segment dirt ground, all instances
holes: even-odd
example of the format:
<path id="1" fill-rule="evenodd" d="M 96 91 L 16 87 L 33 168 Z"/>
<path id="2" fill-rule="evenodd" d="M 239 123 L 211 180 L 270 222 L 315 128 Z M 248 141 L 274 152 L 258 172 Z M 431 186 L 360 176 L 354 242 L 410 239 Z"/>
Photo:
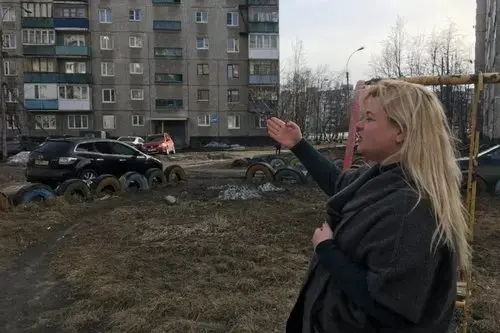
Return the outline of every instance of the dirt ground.
<path id="1" fill-rule="evenodd" d="M 41 206 L 20 207 L 9 213 L 0 213 L 0 283 L 3 295 L 0 299 L 0 332 L 18 333 L 23 332 L 60 333 L 93 332 L 127 333 L 199 332 L 220 333 L 281 332 L 303 279 L 312 250 L 310 240 L 313 230 L 325 217 L 325 195 L 314 186 L 285 186 L 284 191 L 263 193 L 258 200 L 220 201 L 220 189 L 215 182 L 228 183 L 222 180 L 192 180 L 181 186 L 93 202 L 70 205 L 60 200 Z M 497 286 L 500 280 L 500 206 L 496 198 L 479 198 L 474 258 L 475 265 L 471 332 L 494 333 L 500 332 L 500 292 Z M 173 194 L 178 200 L 177 204 L 169 206 L 163 198 Z M 0 173 L 6 178 L 5 168 Z"/>

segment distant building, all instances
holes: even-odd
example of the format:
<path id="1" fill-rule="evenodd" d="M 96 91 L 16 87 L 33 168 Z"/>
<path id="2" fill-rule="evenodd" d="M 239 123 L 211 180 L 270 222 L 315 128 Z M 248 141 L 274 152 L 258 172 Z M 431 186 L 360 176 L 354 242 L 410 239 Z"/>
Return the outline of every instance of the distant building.
<path id="1" fill-rule="evenodd" d="M 279 79 L 279 0 L 204 0 L 149 0 L 140 2 L 71 0 L 41 1 L 0 0 L 3 17 L 4 50 L 6 54 L 4 69 L 6 81 L 19 95 L 20 102 L 28 112 L 22 112 L 12 95 L 6 100 L 11 114 L 19 115 L 23 132 L 33 135 L 76 135 L 85 130 L 105 131 L 114 136 L 170 132 L 179 145 L 222 139 L 244 140 L 250 137 L 268 137 L 258 107 L 265 101 L 276 104 Z M 17 134 L 15 123 L 9 118 L 8 123 L 10 137 Z"/>

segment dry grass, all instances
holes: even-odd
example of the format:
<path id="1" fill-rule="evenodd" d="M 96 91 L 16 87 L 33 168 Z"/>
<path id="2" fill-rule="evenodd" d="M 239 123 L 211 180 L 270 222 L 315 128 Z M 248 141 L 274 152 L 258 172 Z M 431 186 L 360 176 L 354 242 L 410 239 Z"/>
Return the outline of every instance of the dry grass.
<path id="1" fill-rule="evenodd" d="M 162 194 L 154 193 L 110 200 L 106 202 L 68 206 L 60 203 L 51 208 L 26 208 L 1 217 L 0 232 L 0 258 L 8 258 L 12 247 L 12 253 L 20 253 L 27 245 L 47 238 L 47 227 L 58 228 L 77 221 L 81 224 L 58 249 L 50 266 L 66 295 L 67 301 L 61 303 L 59 310 L 43 313 L 39 319 L 41 323 L 53 322 L 63 327 L 64 332 L 167 332 L 281 332 L 305 274 L 311 250 L 310 237 L 315 226 L 324 219 L 325 196 L 313 187 L 297 187 L 283 194 L 270 194 L 262 200 L 238 202 L 219 202 L 214 197 L 215 193 L 205 190 L 208 185 L 190 187 L 189 189 L 171 189 L 180 200 L 179 205 L 169 206 L 163 202 Z M 480 213 L 476 236 L 474 301 L 472 311 L 474 331 L 491 333 L 500 331 L 500 324 L 496 316 L 500 311 L 500 294 L 497 288 L 500 280 L 499 208 L 496 199 L 481 199 L 479 205 Z"/>

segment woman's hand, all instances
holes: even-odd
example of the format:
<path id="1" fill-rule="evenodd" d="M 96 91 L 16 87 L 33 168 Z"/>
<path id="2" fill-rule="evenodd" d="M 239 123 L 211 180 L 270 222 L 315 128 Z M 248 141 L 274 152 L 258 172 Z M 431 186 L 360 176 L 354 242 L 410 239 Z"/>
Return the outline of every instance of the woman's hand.
<path id="1" fill-rule="evenodd" d="M 320 227 L 316 228 L 312 238 L 313 248 L 316 249 L 316 246 L 322 242 L 326 240 L 333 239 L 333 232 L 328 224 L 329 223 L 324 222 Z"/>
<path id="2" fill-rule="evenodd" d="M 271 117 L 267 122 L 268 134 L 276 141 L 286 148 L 290 149 L 296 145 L 302 138 L 302 134 L 300 129 L 298 125 L 291 121 L 285 123 L 285 122 L 280 119 L 275 117 Z"/>

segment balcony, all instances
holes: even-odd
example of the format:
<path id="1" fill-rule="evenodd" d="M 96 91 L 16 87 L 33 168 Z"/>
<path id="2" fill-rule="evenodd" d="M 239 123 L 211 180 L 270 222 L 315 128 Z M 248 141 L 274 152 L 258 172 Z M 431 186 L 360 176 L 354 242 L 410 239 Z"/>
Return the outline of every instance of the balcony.
<path id="1" fill-rule="evenodd" d="M 59 99 L 58 104 L 58 110 L 63 111 L 90 111 L 91 109 L 91 104 L 89 99 L 82 100 L 78 99 Z"/>
<path id="2" fill-rule="evenodd" d="M 89 28 L 89 22 L 88 18 L 55 18 L 53 19 L 54 23 L 54 26 L 55 30 L 88 30 Z"/>
<path id="3" fill-rule="evenodd" d="M 159 20 L 154 20 L 153 23 L 153 30 L 173 31 L 181 31 L 181 21 L 177 21 Z"/>
<path id="4" fill-rule="evenodd" d="M 24 55 L 41 56 L 55 56 L 56 52 L 55 47 L 56 49 L 55 45 L 23 45 L 23 53 Z"/>
<path id="5" fill-rule="evenodd" d="M 277 22 L 249 22 L 248 25 L 248 32 L 251 33 L 279 33 L 279 23 Z"/>
<path id="6" fill-rule="evenodd" d="M 249 59 L 255 60 L 260 59 L 270 60 L 273 59 L 279 59 L 279 49 L 277 48 L 272 48 L 267 49 L 263 48 L 249 48 Z"/>
<path id="7" fill-rule="evenodd" d="M 54 23 L 52 18 L 46 18 L 26 17 L 22 17 L 21 22 L 22 28 L 52 28 L 54 27 Z"/>
<path id="8" fill-rule="evenodd" d="M 90 57 L 91 55 L 91 48 L 87 46 L 66 45 L 64 46 L 56 46 L 55 51 L 56 55 L 59 56 L 77 56 Z"/>
<path id="9" fill-rule="evenodd" d="M 247 5 L 250 6 L 278 6 L 279 0 L 247 0 Z"/>
<path id="10" fill-rule="evenodd" d="M 181 0 L 152 0 L 152 4 L 155 5 L 171 5 L 169 4 L 179 5 L 181 2 Z"/>
<path id="11" fill-rule="evenodd" d="M 248 106 L 248 108 L 249 112 L 258 113 L 268 113 L 276 110 L 278 106 L 278 101 L 274 100 L 255 100 L 253 101 L 249 101 Z"/>
<path id="12" fill-rule="evenodd" d="M 183 83 L 183 74 L 155 74 L 155 82 L 161 84 L 176 84 Z"/>
<path id="13" fill-rule="evenodd" d="M 262 85 L 276 85 L 278 82 L 278 75 L 249 75 L 249 84 Z"/>
<path id="14" fill-rule="evenodd" d="M 155 102 L 155 107 L 156 111 L 162 111 L 175 110 L 182 109 L 183 107 L 183 100 L 181 99 L 156 99 Z"/>
<path id="15" fill-rule="evenodd" d="M 56 83 L 79 84 L 92 84 L 92 74 L 77 74 L 55 73 L 24 73 L 24 83 Z"/>
<path id="16" fill-rule="evenodd" d="M 24 108 L 28 110 L 57 110 L 58 108 L 58 101 L 57 99 L 49 100 L 33 99 L 29 99 L 24 101 Z"/>

